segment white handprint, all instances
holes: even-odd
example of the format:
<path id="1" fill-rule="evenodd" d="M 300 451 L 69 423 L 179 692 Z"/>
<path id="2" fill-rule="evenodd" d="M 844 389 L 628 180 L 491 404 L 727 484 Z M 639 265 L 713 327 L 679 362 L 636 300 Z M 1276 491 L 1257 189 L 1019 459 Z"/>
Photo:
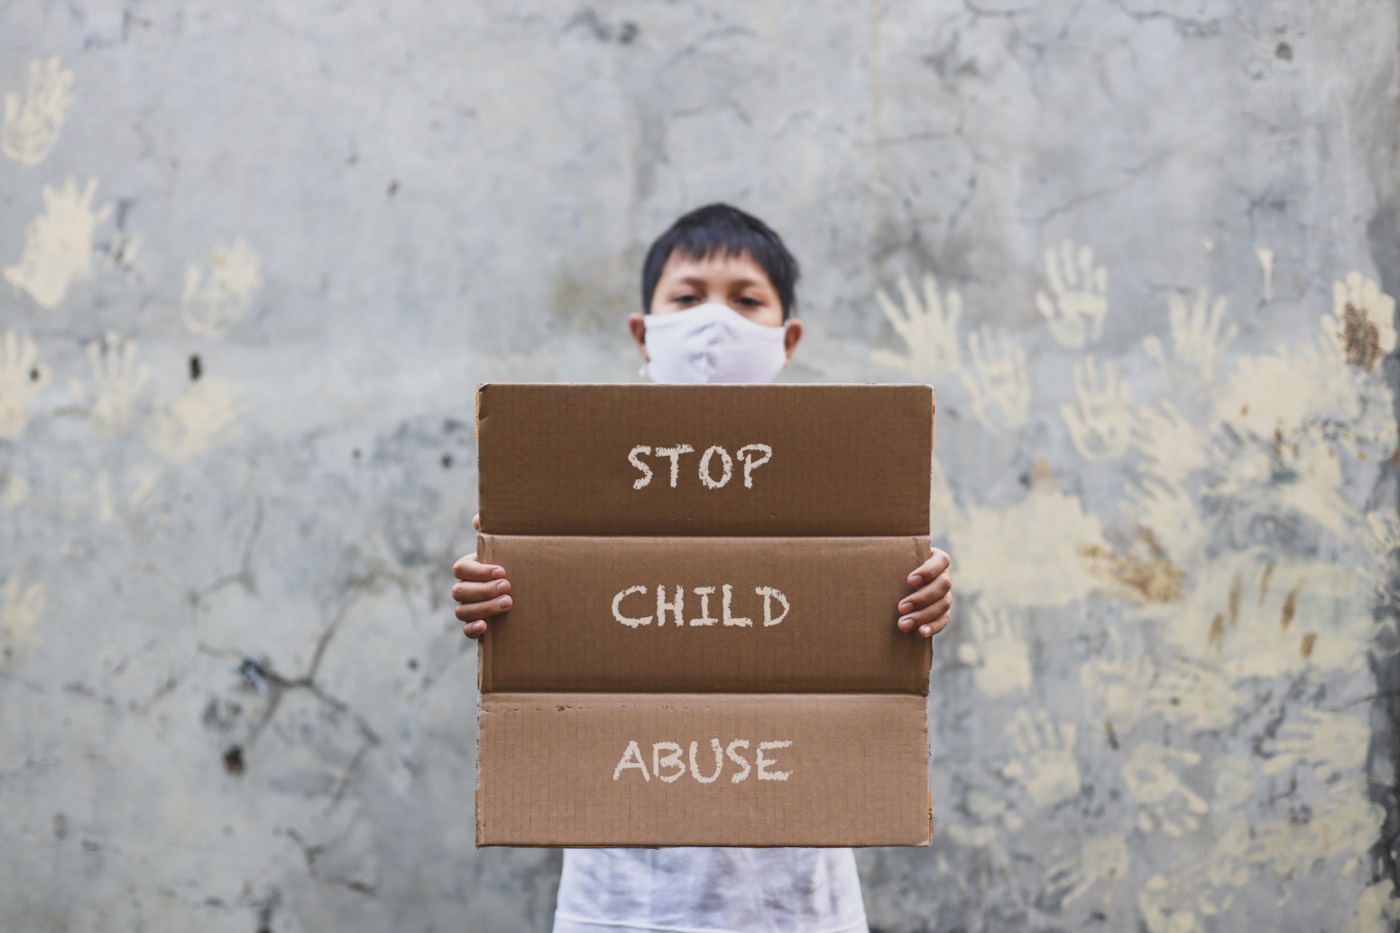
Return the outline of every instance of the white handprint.
<path id="1" fill-rule="evenodd" d="M 1385 809 L 1370 800 L 1364 776 L 1358 775 L 1337 784 L 1329 795 L 1311 803 L 1309 816 L 1305 820 L 1291 819 L 1256 823 L 1249 861 L 1262 866 L 1285 878 L 1308 874 L 1320 861 L 1343 855 L 1349 856 L 1341 871 L 1343 875 L 1349 874 L 1359 862 L 1360 856 L 1374 845 L 1377 831 L 1385 821 Z"/>
<path id="2" fill-rule="evenodd" d="M 0 438 L 15 439 L 22 435 L 28 422 L 29 410 L 34 398 L 50 378 L 48 369 L 38 362 L 38 351 L 33 341 L 8 330 L 4 335 L 3 352 L 0 356 Z"/>
<path id="3" fill-rule="evenodd" d="M 90 406 L 90 417 L 102 433 L 109 435 L 122 434 L 130 425 L 134 403 L 143 391 L 150 378 L 149 366 L 136 361 L 137 343 L 134 339 L 122 342 L 116 333 L 108 332 L 102 341 L 93 341 L 88 344 L 87 353 L 93 374 L 91 391 L 80 379 L 74 378 L 70 381 L 70 391 L 82 403 Z"/>
<path id="4" fill-rule="evenodd" d="M 92 271 L 94 229 L 113 211 L 110 202 L 94 212 L 92 204 L 96 189 L 96 178 L 91 179 L 80 193 L 73 178 L 68 178 L 60 190 L 43 185 L 41 191 L 46 211 L 26 224 L 26 245 L 19 264 L 4 268 L 4 276 L 12 285 L 29 293 L 39 306 L 51 310 L 63 298 L 72 283 L 90 276 Z"/>
<path id="5" fill-rule="evenodd" d="M 1213 785 L 1212 801 L 1219 809 L 1229 809 L 1245 803 L 1254 794 L 1256 779 L 1256 770 L 1251 760 L 1235 755 L 1227 755 L 1214 759 L 1215 775 Z"/>
<path id="6" fill-rule="evenodd" d="M 1237 325 L 1224 326 L 1224 317 L 1227 307 L 1227 297 L 1219 296 L 1210 304 L 1206 291 L 1202 290 L 1197 294 L 1194 304 L 1189 307 L 1185 298 L 1179 294 L 1172 294 L 1169 299 L 1169 321 L 1174 360 L 1184 368 L 1192 370 L 1206 383 L 1213 379 L 1216 366 L 1225 349 L 1238 333 Z M 1165 364 L 1165 355 L 1160 339 L 1150 335 L 1142 342 L 1149 357 Z"/>
<path id="7" fill-rule="evenodd" d="M 1005 331 L 994 331 L 985 327 L 969 336 L 973 373 L 963 373 L 962 382 L 970 398 L 973 413 L 984 426 L 994 431 L 1011 433 L 1025 425 L 1030 403 L 1030 389 L 1025 352 L 1011 342 Z"/>
<path id="8" fill-rule="evenodd" d="M 1076 447 L 1085 459 L 1098 461 L 1116 459 L 1126 453 L 1132 438 L 1134 415 L 1127 384 L 1119 381 L 1111 362 L 1104 363 L 1102 378 L 1092 354 L 1074 368 L 1074 381 L 1077 401 L 1075 406 L 1065 404 L 1060 410 Z"/>
<path id="9" fill-rule="evenodd" d="M 1168 402 L 1164 402 L 1157 408 L 1142 407 L 1138 410 L 1132 433 L 1132 444 L 1145 455 L 1150 464 L 1151 472 L 1169 483 L 1183 484 L 1192 473 L 1206 468 L 1210 464 L 1209 449 L 1202 432 L 1196 425 L 1186 419 Z"/>
<path id="10" fill-rule="evenodd" d="M 233 436 L 238 430 L 237 421 L 245 411 L 239 394 L 233 387 L 206 376 L 172 402 L 162 398 L 157 401 L 153 419 L 147 430 L 147 439 L 153 449 L 170 464 L 181 464 L 196 458 L 220 442 Z"/>
<path id="11" fill-rule="evenodd" d="M 1024 632 L 1024 624 L 1004 611 L 988 611 L 979 607 L 973 615 L 971 624 L 974 641 L 959 645 L 959 660 L 974 667 L 974 678 L 979 689 L 985 694 L 992 697 L 1024 692 L 1029 689 L 1032 675 L 1029 648 Z"/>
<path id="12" fill-rule="evenodd" d="M 257 292 L 262 286 L 261 259 L 244 238 L 240 237 L 231 244 L 215 243 L 211 256 L 207 279 L 203 269 L 192 263 L 187 265 L 185 285 L 182 297 L 182 317 L 187 327 L 194 333 L 212 337 L 222 337 L 247 313 Z"/>
<path id="13" fill-rule="evenodd" d="M 1032 802 L 1038 807 L 1049 808 L 1079 795 L 1081 785 L 1080 771 L 1073 753 L 1073 746 L 1078 728 L 1072 724 L 1056 724 L 1042 708 L 1033 711 L 1022 709 L 1015 716 L 1005 733 L 1019 759 L 1011 761 L 1002 769 L 1002 773 L 1021 782 Z"/>
<path id="14" fill-rule="evenodd" d="M 1167 482 L 1151 474 L 1140 476 L 1138 482 L 1128 487 L 1125 499 L 1126 511 L 1140 527 L 1150 529 L 1155 540 L 1178 567 L 1192 566 L 1209 539 L 1198 502 L 1187 490 L 1173 482 Z"/>
<path id="15" fill-rule="evenodd" d="M 1274 756 L 1263 765 L 1263 772 L 1271 775 L 1285 772 L 1299 764 L 1310 763 L 1318 780 L 1325 783 L 1335 776 L 1359 772 L 1364 763 L 1371 737 L 1370 728 L 1365 721 L 1316 710 L 1304 710 L 1299 719 L 1285 724 L 1274 748 Z"/>
<path id="16" fill-rule="evenodd" d="M 877 291 L 876 299 L 881 311 L 903 341 L 909 352 L 905 356 L 885 349 L 877 349 L 872 352 L 872 359 L 879 364 L 903 371 L 919 378 L 933 378 L 952 375 L 960 369 L 959 337 L 958 330 L 963 308 L 960 294 L 954 290 L 947 290 L 946 297 L 940 298 L 936 279 L 931 274 L 923 277 L 923 299 L 917 294 L 907 276 L 901 276 L 899 281 L 904 303 L 903 310 L 896 306 L 883 289 Z"/>
<path id="17" fill-rule="evenodd" d="M 1236 687 L 1218 668 L 1186 659 L 1178 659 L 1175 664 L 1163 671 L 1148 690 L 1147 710 L 1162 715 L 1167 721 L 1180 724 L 1194 731 L 1205 731 L 1224 728 L 1235 719 L 1245 700 Z"/>
<path id="18" fill-rule="evenodd" d="M 22 589 L 18 576 L 10 576 L 0 588 L 0 667 L 23 659 L 37 644 L 37 637 L 33 634 L 39 619 L 47 608 L 46 591 L 42 582 L 35 582 Z"/>
<path id="19" fill-rule="evenodd" d="M 1122 836 L 1102 836 L 1086 840 L 1077 854 L 1052 863 L 1044 878 L 1043 896 L 1052 903 L 1064 906 L 1081 897 L 1098 884 L 1105 881 L 1113 885 L 1126 875 L 1130 862 L 1130 856 L 1126 838 Z"/>
<path id="20" fill-rule="evenodd" d="M 1139 893 L 1139 906 L 1142 916 L 1143 925 L 1149 933 L 1205 933 L 1188 901 L 1184 883 L 1163 874 L 1157 874 L 1147 880 Z"/>
<path id="21" fill-rule="evenodd" d="M 1333 285 L 1334 306 L 1332 315 L 1323 317 L 1323 327 L 1335 340 L 1349 362 L 1363 369 L 1374 371 L 1382 358 L 1396 348 L 1396 331 L 1394 325 L 1396 300 L 1383 292 L 1375 281 L 1354 270 Z"/>
<path id="22" fill-rule="evenodd" d="M 1138 803 L 1138 827 L 1146 833 L 1158 827 L 1172 837 L 1196 829 L 1200 824 L 1200 817 L 1209 810 L 1207 802 L 1184 784 L 1172 769 L 1173 765 L 1189 767 L 1200 763 L 1201 755 L 1197 752 L 1143 744 L 1134 749 L 1122 767 L 1122 773 L 1128 788 Z"/>
<path id="23" fill-rule="evenodd" d="M 63 69 L 57 56 L 43 61 L 35 60 L 30 63 L 28 83 L 23 103 L 13 91 L 5 95 L 3 126 L 0 130 L 0 148 L 9 158 L 26 165 L 38 165 L 50 152 L 56 143 L 63 125 L 66 110 L 71 101 L 70 89 L 74 79 L 73 73 Z"/>
<path id="24" fill-rule="evenodd" d="M 1080 677 L 1087 713 L 1091 716 L 1103 715 L 1115 741 L 1120 730 L 1125 732 L 1133 727 L 1141 716 L 1144 702 L 1142 685 L 1150 680 L 1150 673 L 1141 653 L 1129 659 L 1125 656 L 1120 637 L 1115 629 L 1108 629 L 1108 638 L 1112 646 L 1111 654 L 1093 656 L 1081 669 Z"/>
<path id="25" fill-rule="evenodd" d="M 1045 266 L 1051 294 L 1038 290 L 1035 304 L 1046 320 L 1055 339 L 1064 347 L 1077 348 L 1099 340 L 1108 308 L 1107 295 L 1107 270 L 1094 265 L 1092 248 L 1081 246 L 1076 253 L 1073 241 L 1065 240 L 1058 254 L 1052 249 L 1045 253 Z"/>
<path id="26" fill-rule="evenodd" d="M 947 836 L 958 845 L 985 852 L 1001 871 L 1001 877 L 997 877 L 991 866 L 973 866 L 974 883 L 986 886 L 1012 880 L 1011 862 L 1002 839 L 1021 830 L 1025 821 L 1011 809 L 1008 802 L 981 786 L 971 786 L 966 789 L 963 799 L 947 828 Z"/>

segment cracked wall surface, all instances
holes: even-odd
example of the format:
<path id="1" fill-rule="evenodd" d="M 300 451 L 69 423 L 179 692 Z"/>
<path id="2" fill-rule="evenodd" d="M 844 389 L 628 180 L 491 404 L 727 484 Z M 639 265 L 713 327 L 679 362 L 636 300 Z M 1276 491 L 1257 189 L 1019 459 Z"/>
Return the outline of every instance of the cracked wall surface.
<path id="1" fill-rule="evenodd" d="M 935 839 L 931 848 L 858 851 L 872 930 L 1386 931 L 1400 928 L 1396 734 L 1400 731 L 1395 303 L 1400 283 L 1400 5 L 1390 0 L 1116 0 L 755 3 L 267 3 L 9 0 L 0 14 L 0 832 L 0 929 L 22 931 L 548 930 L 560 853 L 472 846 L 476 655 L 452 616 L 450 564 L 474 542 L 473 388 L 481 381 L 633 381 L 639 361 L 624 331 L 645 247 L 681 210 L 723 198 L 775 225 L 804 264 L 800 312 L 808 328 L 787 381 L 931 381 L 940 397 L 932 531 L 953 556 L 959 601 L 952 627 L 936 641 L 931 707 Z"/>

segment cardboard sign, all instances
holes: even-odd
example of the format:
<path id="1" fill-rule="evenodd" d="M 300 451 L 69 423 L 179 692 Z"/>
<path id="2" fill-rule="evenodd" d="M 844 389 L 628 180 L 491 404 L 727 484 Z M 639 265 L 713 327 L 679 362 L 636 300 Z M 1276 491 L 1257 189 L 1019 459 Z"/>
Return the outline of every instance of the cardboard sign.
<path id="1" fill-rule="evenodd" d="M 506 567 L 515 597 L 513 609 L 491 628 L 480 654 L 479 683 L 482 693 L 533 691 L 797 693 L 813 689 L 858 693 L 927 693 L 932 641 L 911 638 L 896 627 L 898 601 L 909 592 L 904 577 L 930 554 L 929 537 L 887 538 L 628 538 L 501 536 L 481 534 L 477 551 L 482 560 Z"/>
<path id="2" fill-rule="evenodd" d="M 483 695 L 477 831 L 484 844 L 579 847 L 680 845 L 767 846 L 927 845 L 930 834 L 928 785 L 926 697 L 916 694 L 559 694 L 512 693 Z"/>
<path id="3" fill-rule="evenodd" d="M 479 506 L 482 528 L 498 535 L 753 536 L 891 536 L 928 534 L 933 395 L 927 386 L 739 385 L 487 385 L 477 395 L 479 458 Z"/>
<path id="4" fill-rule="evenodd" d="M 928 386 L 587 386 L 497 384 L 478 389 L 481 559 L 506 567 L 514 607 L 496 618 L 479 645 L 480 724 L 476 825 L 478 845 L 609 846 L 733 845 L 762 846 L 926 845 L 931 834 L 926 707 L 932 643 L 894 625 L 908 573 L 927 558 L 933 399 Z"/>

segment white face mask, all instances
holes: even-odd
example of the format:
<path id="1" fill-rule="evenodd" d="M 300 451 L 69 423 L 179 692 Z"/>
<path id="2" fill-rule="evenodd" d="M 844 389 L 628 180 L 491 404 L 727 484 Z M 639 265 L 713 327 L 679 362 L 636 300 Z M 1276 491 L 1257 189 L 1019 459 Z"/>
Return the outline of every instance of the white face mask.
<path id="1" fill-rule="evenodd" d="M 712 302 L 664 315 L 646 315 L 645 344 L 649 359 L 640 372 L 657 383 L 769 383 L 776 377 L 786 362 L 785 340 L 786 326 L 776 328 L 754 323 L 724 304 Z"/>

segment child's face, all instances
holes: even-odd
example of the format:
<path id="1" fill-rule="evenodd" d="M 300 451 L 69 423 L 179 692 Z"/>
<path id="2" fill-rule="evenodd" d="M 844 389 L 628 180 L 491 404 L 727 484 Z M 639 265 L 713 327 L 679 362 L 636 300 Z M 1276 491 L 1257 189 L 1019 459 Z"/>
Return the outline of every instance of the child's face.
<path id="1" fill-rule="evenodd" d="M 781 301 L 767 274 L 759 264 L 746 253 L 737 256 L 717 254 L 703 260 L 673 253 L 666 263 L 653 294 L 649 314 L 657 316 L 680 313 L 687 309 L 708 303 L 722 303 L 754 323 L 775 328 L 784 326 Z M 629 315 L 629 329 L 643 356 L 647 358 L 644 315 Z M 800 320 L 789 319 L 784 337 L 786 357 L 790 360 L 802 332 Z"/>

